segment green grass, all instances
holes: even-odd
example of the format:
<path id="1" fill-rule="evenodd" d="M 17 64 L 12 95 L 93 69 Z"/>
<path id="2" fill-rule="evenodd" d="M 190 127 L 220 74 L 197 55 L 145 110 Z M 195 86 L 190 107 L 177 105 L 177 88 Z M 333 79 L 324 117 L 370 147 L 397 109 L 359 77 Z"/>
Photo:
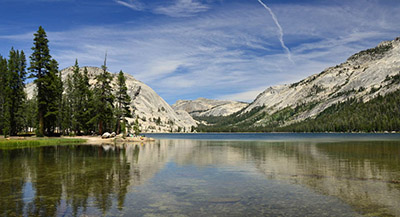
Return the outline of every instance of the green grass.
<path id="1" fill-rule="evenodd" d="M 36 139 L 31 138 L 24 140 L 10 139 L 12 140 L 0 139 L 0 149 L 7 149 L 22 148 L 35 147 L 46 146 L 63 145 L 67 145 L 80 144 L 86 142 L 86 140 L 82 139 L 57 138 L 44 138 Z"/>

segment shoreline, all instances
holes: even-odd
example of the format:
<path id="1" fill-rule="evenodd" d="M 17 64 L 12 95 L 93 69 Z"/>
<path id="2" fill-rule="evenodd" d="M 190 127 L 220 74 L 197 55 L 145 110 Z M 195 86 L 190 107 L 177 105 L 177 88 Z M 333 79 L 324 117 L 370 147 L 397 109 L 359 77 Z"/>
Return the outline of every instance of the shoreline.
<path id="1" fill-rule="evenodd" d="M 131 142 L 133 143 L 150 142 L 154 142 L 155 140 L 154 138 L 146 137 L 126 137 L 125 139 L 121 137 L 108 138 L 104 139 L 100 137 L 102 136 L 76 136 L 74 137 L 69 137 L 70 138 L 77 138 L 86 140 L 87 141 L 83 144 L 106 144 L 125 143 Z M 68 138 L 68 137 L 64 137 L 64 138 Z"/>

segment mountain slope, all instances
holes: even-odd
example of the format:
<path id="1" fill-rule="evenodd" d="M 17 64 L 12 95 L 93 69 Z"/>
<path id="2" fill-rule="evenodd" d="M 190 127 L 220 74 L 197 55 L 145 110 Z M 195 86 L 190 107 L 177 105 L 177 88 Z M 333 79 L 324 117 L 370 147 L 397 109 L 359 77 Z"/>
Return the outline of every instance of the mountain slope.
<path id="1" fill-rule="evenodd" d="M 195 100 L 179 100 L 171 106 L 176 110 L 183 110 L 189 113 L 193 117 L 216 116 L 226 116 L 234 113 L 242 109 L 248 105 L 248 103 L 232 101 L 220 100 L 215 100 L 203 98 L 199 98 Z"/>
<path id="2" fill-rule="evenodd" d="M 267 88 L 263 93 L 259 94 L 255 100 L 247 107 L 241 111 L 225 119 L 223 124 L 214 123 L 216 127 L 234 128 L 273 129 L 314 118 L 328 108 L 338 103 L 344 102 L 352 98 L 356 99 L 359 103 L 367 102 L 379 96 L 384 96 L 397 90 L 400 88 L 400 37 L 394 40 L 380 43 L 377 47 L 360 52 L 352 56 L 345 62 L 339 65 L 329 68 L 318 74 L 312 75 L 296 83 L 275 86 Z"/>
<path id="3" fill-rule="evenodd" d="M 193 126 L 197 126 L 196 121 L 184 111 L 175 112 L 155 91 L 141 81 L 137 80 L 132 76 L 126 73 L 125 72 L 126 82 L 128 93 L 132 98 L 131 107 L 135 114 L 135 116 L 139 116 L 139 122 L 141 126 L 142 132 L 174 132 L 182 131 L 190 132 Z M 90 83 L 93 85 L 95 76 L 101 73 L 102 69 L 95 67 L 87 67 L 90 79 Z M 68 75 L 73 73 L 73 67 L 69 67 L 61 71 L 63 81 L 65 81 Z M 26 91 L 29 98 L 33 95 L 35 87 L 33 83 L 27 85 Z M 113 85 L 115 85 L 117 74 L 115 73 L 111 73 L 113 77 Z M 80 67 L 80 72 L 83 73 L 84 67 Z M 133 122 L 135 120 L 127 118 L 129 122 Z"/>

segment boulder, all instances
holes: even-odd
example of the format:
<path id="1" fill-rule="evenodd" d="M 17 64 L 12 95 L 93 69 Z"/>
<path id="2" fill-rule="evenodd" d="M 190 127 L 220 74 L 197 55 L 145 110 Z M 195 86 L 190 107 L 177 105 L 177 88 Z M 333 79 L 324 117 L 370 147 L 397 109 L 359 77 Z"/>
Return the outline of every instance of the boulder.
<path id="1" fill-rule="evenodd" d="M 105 132 L 102 136 L 103 139 L 108 138 L 112 137 L 111 136 L 111 134 L 107 132 Z"/>

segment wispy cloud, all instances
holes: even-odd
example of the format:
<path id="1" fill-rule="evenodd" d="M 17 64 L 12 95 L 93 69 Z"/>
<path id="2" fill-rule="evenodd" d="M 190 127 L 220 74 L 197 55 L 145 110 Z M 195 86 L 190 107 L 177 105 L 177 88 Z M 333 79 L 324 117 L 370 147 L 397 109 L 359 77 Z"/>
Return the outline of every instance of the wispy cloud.
<path id="1" fill-rule="evenodd" d="M 173 4 L 165 6 L 160 6 L 154 9 L 154 13 L 162 14 L 173 17 L 188 17 L 193 16 L 198 13 L 206 11 L 209 9 L 209 6 L 201 3 L 201 2 L 194 0 L 176 0 Z"/>
<path id="2" fill-rule="evenodd" d="M 137 0 L 113 0 L 117 3 L 121 5 L 129 8 L 133 10 L 140 11 L 144 9 L 144 5 L 140 2 Z"/>
<path id="3" fill-rule="evenodd" d="M 279 36 L 279 40 L 281 44 L 281 45 L 285 50 L 287 52 L 288 58 L 292 63 L 294 63 L 291 56 L 292 56 L 290 51 L 288 47 L 286 46 L 283 38 L 284 36 L 283 30 L 276 16 L 273 12 L 262 0 L 258 0 L 258 1 L 270 14 L 276 25 L 278 29 Z"/>

